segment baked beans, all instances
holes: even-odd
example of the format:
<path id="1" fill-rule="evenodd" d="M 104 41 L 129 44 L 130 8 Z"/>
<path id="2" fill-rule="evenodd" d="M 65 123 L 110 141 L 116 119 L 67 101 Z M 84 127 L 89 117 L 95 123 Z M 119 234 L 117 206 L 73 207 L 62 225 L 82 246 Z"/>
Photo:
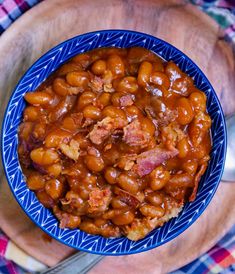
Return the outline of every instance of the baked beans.
<path id="1" fill-rule="evenodd" d="M 210 156 L 211 143 L 210 134 L 211 120 L 206 111 L 206 95 L 196 88 L 192 79 L 187 75 L 173 62 L 166 62 L 152 52 L 142 48 L 135 47 L 130 49 L 110 48 L 102 48 L 75 56 L 55 72 L 35 91 L 26 93 L 24 98 L 28 104 L 23 113 L 23 120 L 19 128 L 19 143 L 18 150 L 20 162 L 25 175 L 28 188 L 34 192 L 41 203 L 52 211 L 58 219 L 62 228 L 80 229 L 88 233 L 101 235 L 105 237 L 118 237 L 123 235 L 132 240 L 139 240 L 155 228 L 162 225 L 171 218 L 177 216 L 185 203 L 195 199 L 199 181 L 206 169 Z"/>

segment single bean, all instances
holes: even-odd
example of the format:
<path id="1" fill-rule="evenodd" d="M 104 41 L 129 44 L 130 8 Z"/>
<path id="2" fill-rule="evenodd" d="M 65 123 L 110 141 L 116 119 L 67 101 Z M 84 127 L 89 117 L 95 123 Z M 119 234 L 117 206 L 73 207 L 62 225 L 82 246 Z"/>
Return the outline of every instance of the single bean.
<path id="1" fill-rule="evenodd" d="M 164 194 L 160 192 L 154 191 L 156 192 L 152 192 L 148 194 L 146 198 L 148 202 L 150 202 L 152 205 L 157 206 L 161 205 L 164 201 Z"/>
<path id="2" fill-rule="evenodd" d="M 178 156 L 179 158 L 183 158 L 187 156 L 187 155 L 190 150 L 190 146 L 188 140 L 188 138 L 186 137 L 182 139 L 178 142 L 177 146 L 178 152 L 179 150 Z"/>
<path id="3" fill-rule="evenodd" d="M 81 222 L 81 220 L 80 216 L 76 216 L 71 214 L 66 213 L 62 213 L 62 219 L 61 219 L 62 221 L 64 217 L 64 222 L 61 222 L 60 225 L 61 228 L 66 228 L 64 227 L 72 229 L 78 228 Z"/>
<path id="4" fill-rule="evenodd" d="M 88 86 L 89 81 L 89 77 L 88 73 L 84 71 L 78 72 L 74 71 L 76 72 L 71 72 L 66 75 L 66 81 L 72 86 L 79 87 L 83 90 L 87 88 Z"/>
<path id="5" fill-rule="evenodd" d="M 34 162 L 40 165 L 50 165 L 55 163 L 59 161 L 59 156 L 57 152 L 53 149 L 48 149 L 41 147 L 39 148 L 37 148 L 31 151 L 30 156 L 33 162 Z"/>
<path id="6" fill-rule="evenodd" d="M 123 78 L 122 79 L 122 80 L 118 82 L 117 87 L 116 85 L 116 89 L 118 92 L 127 93 L 136 93 L 138 90 L 138 86 L 137 79 L 135 77 L 131 76 L 127 76 Z"/>
<path id="7" fill-rule="evenodd" d="M 92 60 L 91 56 L 90 55 L 86 53 L 83 53 L 78 55 L 74 57 L 73 57 L 71 61 L 76 62 L 74 63 L 79 63 L 82 67 L 83 68 L 85 69 L 86 68 L 89 66 Z"/>
<path id="8" fill-rule="evenodd" d="M 97 75 L 101 75 L 105 72 L 106 68 L 106 63 L 105 61 L 100 59 L 100 60 L 95 61 L 92 66 L 91 69 L 93 73 Z"/>
<path id="9" fill-rule="evenodd" d="M 150 78 L 152 71 L 152 64 L 149 62 L 145 61 L 143 62 L 142 62 L 139 68 L 137 81 L 140 86 L 145 87 L 148 83 L 149 85 L 150 79 Z"/>
<path id="10" fill-rule="evenodd" d="M 113 218 L 111 219 L 114 224 L 119 226 L 120 225 L 127 225 L 133 222 L 135 216 L 131 211 L 127 211 L 123 213 L 124 214 L 117 215 Z"/>
<path id="11" fill-rule="evenodd" d="M 115 184 L 117 182 L 118 172 L 116 168 L 112 167 L 107 167 L 105 171 L 104 176 L 108 183 L 111 184 Z"/>
<path id="12" fill-rule="evenodd" d="M 79 124 L 80 126 L 80 121 L 77 121 L 79 120 L 75 118 L 75 119 L 71 116 L 66 117 L 64 118 L 61 126 L 62 128 L 71 132 L 72 132 L 72 133 L 77 131 Z M 82 118 L 82 114 L 80 117 Z"/>
<path id="13" fill-rule="evenodd" d="M 169 171 L 165 170 L 164 169 L 162 166 L 160 166 L 156 168 L 150 173 L 150 185 L 151 189 L 155 191 L 155 190 L 159 190 L 163 188 L 166 185 L 170 178 L 170 174 Z"/>
<path id="14" fill-rule="evenodd" d="M 62 182 L 56 179 L 52 179 L 47 181 L 45 186 L 45 190 L 48 195 L 50 195 L 51 198 L 55 200 L 60 198 L 63 194 L 64 190 L 65 190 L 64 185 Z"/>
<path id="15" fill-rule="evenodd" d="M 58 75 L 61 76 L 65 76 L 67 73 L 75 71 L 82 71 L 82 65 L 78 63 L 74 62 L 70 62 L 68 63 L 67 63 L 61 66 L 58 72 Z"/>
<path id="16" fill-rule="evenodd" d="M 92 105 L 89 105 L 85 106 L 83 110 L 83 114 L 85 118 L 89 118 L 95 120 L 99 119 L 101 115 L 101 110 L 97 107 Z"/>
<path id="17" fill-rule="evenodd" d="M 103 92 L 97 99 L 97 103 L 99 107 L 100 105 L 102 109 L 104 107 L 108 105 L 109 105 L 111 97 L 111 94 L 107 92 Z"/>
<path id="18" fill-rule="evenodd" d="M 155 206 L 146 204 L 141 207 L 140 206 L 140 211 L 142 214 L 143 215 L 147 217 L 154 218 L 160 218 L 164 216 L 165 212 L 165 210 L 160 206 Z"/>
<path id="19" fill-rule="evenodd" d="M 148 118 L 146 117 L 144 117 L 140 119 L 140 122 L 142 130 L 149 133 L 150 136 L 154 136 L 156 130 L 155 126 L 152 121 Z"/>
<path id="20" fill-rule="evenodd" d="M 186 125 L 190 123 L 193 119 L 194 118 L 194 114 L 190 101 L 186 98 L 179 98 L 176 102 L 176 106 L 178 113 L 178 119 L 177 117 L 178 122 L 182 125 Z"/>
<path id="21" fill-rule="evenodd" d="M 141 116 L 141 112 L 139 108 L 134 105 L 130 106 L 129 106 L 125 108 L 126 113 L 128 117 L 135 118 L 133 117 Z"/>
<path id="22" fill-rule="evenodd" d="M 100 229 L 93 223 L 89 221 L 82 221 L 80 225 L 80 229 L 86 232 L 86 233 L 93 234 L 98 234 L 100 231 Z"/>
<path id="23" fill-rule="evenodd" d="M 98 218 L 94 220 L 94 223 L 96 226 L 101 228 L 103 226 L 107 224 L 107 220 L 100 218 Z"/>
<path id="24" fill-rule="evenodd" d="M 195 111 L 200 111 L 205 112 L 206 110 L 206 98 L 205 94 L 200 91 L 195 91 L 197 92 L 192 92 L 189 97 L 189 99 Z"/>
<path id="25" fill-rule="evenodd" d="M 103 117 L 108 117 L 106 116 L 113 118 L 123 118 L 121 119 L 126 120 L 126 116 L 123 110 L 120 109 L 116 107 L 112 106 L 107 106 L 103 109 L 102 114 Z"/>
<path id="26" fill-rule="evenodd" d="M 64 79 L 60 78 L 56 78 L 53 83 L 53 89 L 55 92 L 57 94 L 61 96 L 72 95 L 76 95 L 82 91 L 84 90 L 79 87 L 69 85 Z"/>
<path id="27" fill-rule="evenodd" d="M 101 157 L 97 157 L 92 155 L 86 155 L 84 161 L 89 170 L 90 170 L 94 172 L 101 172 L 99 171 L 103 170 L 104 166 L 104 162 L 102 158 Z"/>
<path id="28" fill-rule="evenodd" d="M 96 94 L 94 92 L 90 91 L 84 91 L 80 96 L 77 102 L 77 106 L 78 110 L 82 110 L 85 106 L 91 104 L 94 100 L 96 98 Z"/>
<path id="29" fill-rule="evenodd" d="M 80 197 L 84 200 L 88 200 L 90 191 L 88 191 L 90 190 L 84 187 L 80 187 L 79 193 Z"/>
<path id="30" fill-rule="evenodd" d="M 24 97 L 27 102 L 33 105 L 47 105 L 51 103 L 53 98 L 52 97 L 51 95 L 45 92 L 41 92 L 37 91 L 38 92 L 30 92 L 26 93 Z"/>
<path id="31" fill-rule="evenodd" d="M 114 197 L 111 202 L 112 207 L 115 209 L 122 209 L 127 208 L 127 204 L 122 201 L 121 200 L 119 197 Z"/>
<path id="32" fill-rule="evenodd" d="M 197 170 L 198 166 L 198 164 L 196 160 L 189 160 L 185 162 L 184 162 L 182 166 L 183 170 L 189 174 L 194 176 Z"/>
<path id="33" fill-rule="evenodd" d="M 107 60 L 107 69 L 111 71 L 114 76 L 119 77 L 124 76 L 125 71 L 125 67 L 123 62 L 120 56 L 115 54 L 111 55 L 110 55 Z"/>
<path id="34" fill-rule="evenodd" d="M 193 86 L 193 79 L 186 75 L 183 75 L 182 78 L 179 78 L 174 81 L 171 87 L 171 89 L 178 93 L 179 94 L 183 96 L 187 96 L 189 95 L 190 87 Z"/>
<path id="35" fill-rule="evenodd" d="M 40 116 L 41 113 L 40 108 L 33 106 L 29 106 L 25 108 L 24 113 L 24 121 L 29 121 L 33 122 L 38 120 Z"/>
<path id="36" fill-rule="evenodd" d="M 172 175 L 170 176 L 169 185 L 171 187 L 179 188 L 180 187 L 193 187 L 194 185 L 194 180 L 193 176 L 187 173 L 181 173 L 183 174 L 178 174 Z"/>
<path id="37" fill-rule="evenodd" d="M 38 190 L 44 188 L 45 183 L 45 179 L 44 178 L 41 174 L 35 173 L 31 173 L 27 178 L 27 182 L 26 180 L 27 185 L 30 190 Z"/>
<path id="38" fill-rule="evenodd" d="M 168 76 L 171 82 L 175 81 L 177 79 L 181 78 L 183 75 L 183 73 L 180 69 L 176 64 L 172 62 L 168 62 L 166 67 L 165 70 L 166 75 Z"/>
<path id="39" fill-rule="evenodd" d="M 151 74 L 150 81 L 150 82 L 154 84 L 159 86 L 163 86 L 167 89 L 169 89 L 170 85 L 170 80 L 167 75 L 162 72 L 154 72 Z"/>
<path id="40" fill-rule="evenodd" d="M 132 194 L 136 194 L 138 191 L 139 187 L 137 181 L 133 177 L 128 175 L 124 173 L 123 173 L 118 177 L 117 181 L 121 188 Z"/>
<path id="41" fill-rule="evenodd" d="M 58 147 L 61 143 L 68 143 L 70 140 L 72 136 L 69 132 L 59 128 L 57 128 L 49 133 L 46 137 L 44 143 L 47 148 L 54 148 Z"/>
<path id="42" fill-rule="evenodd" d="M 54 177 L 56 178 L 60 175 L 62 171 L 62 167 L 60 163 L 56 163 L 51 165 L 47 167 L 46 168 L 46 169 L 49 175 Z"/>
<path id="43" fill-rule="evenodd" d="M 70 110 L 71 110 L 74 105 L 76 98 L 75 96 L 69 95 L 71 96 L 66 96 L 64 100 L 63 98 L 54 108 L 49 114 L 49 120 L 50 122 L 54 122 L 58 120 L 64 116 Z"/>

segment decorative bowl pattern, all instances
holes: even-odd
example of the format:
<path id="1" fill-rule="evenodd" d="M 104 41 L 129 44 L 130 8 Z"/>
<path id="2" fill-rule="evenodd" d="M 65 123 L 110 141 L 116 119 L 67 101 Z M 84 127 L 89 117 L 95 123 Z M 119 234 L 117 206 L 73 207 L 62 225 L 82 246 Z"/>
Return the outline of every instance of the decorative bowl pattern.
<path id="1" fill-rule="evenodd" d="M 81 35 L 68 40 L 60 44 L 49 51 L 33 64 L 20 80 L 13 93 L 10 99 L 6 110 L 2 128 L 2 158 L 6 176 L 10 187 L 16 199 L 24 211 L 35 223 L 38 226 L 51 236 L 67 245 L 80 250 L 98 254 L 109 255 L 118 255 L 131 254 L 145 251 L 161 245 L 173 239 L 195 222 L 205 209 L 214 195 L 220 181 L 224 166 L 226 150 L 226 130 L 223 112 L 215 92 L 206 77 L 193 61 L 180 51 L 166 42 L 149 35 L 132 31 L 120 30 L 104 30 Z M 125 47 L 140 46 L 151 50 L 166 60 L 173 60 L 182 70 L 193 78 L 197 87 L 206 93 L 207 97 L 207 109 L 212 119 L 212 129 L 211 129 L 213 144 L 210 162 L 206 172 L 201 180 L 196 200 L 191 203 L 187 203 L 177 218 L 173 218 L 162 227 L 158 228 L 153 231 L 143 239 L 136 242 L 131 241 L 124 237 L 112 239 L 88 234 L 78 229 L 63 229 L 59 228 L 57 220 L 49 210 L 43 207 L 36 197 L 34 193 L 28 189 L 23 176 L 18 158 L 17 149 L 18 142 L 17 129 L 21 121 L 25 103 L 23 97 L 26 92 L 34 90 L 55 70 L 63 63 L 75 55 L 95 48 L 112 46 L 119 47 Z"/>

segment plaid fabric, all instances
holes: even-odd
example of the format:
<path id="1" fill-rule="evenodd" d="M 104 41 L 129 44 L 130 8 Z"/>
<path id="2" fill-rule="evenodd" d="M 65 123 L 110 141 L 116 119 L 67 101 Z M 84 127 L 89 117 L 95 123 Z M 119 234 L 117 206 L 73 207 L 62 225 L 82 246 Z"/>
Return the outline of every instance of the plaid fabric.
<path id="1" fill-rule="evenodd" d="M 231 41 L 235 44 L 235 0 L 204 0 L 206 1 L 200 0 L 191 0 L 192 3 L 196 5 L 202 10 L 217 21 L 224 31 L 225 37 L 226 40 Z"/>
<path id="2" fill-rule="evenodd" d="M 21 0 L 0 0 L 0 34 L 5 30 L 21 15 L 26 11 L 39 2 L 41 1 L 39 0 L 25 0 L 27 1 Z"/>
<path id="3" fill-rule="evenodd" d="M 26 273 L 23 269 L 18 266 L 13 262 L 6 260 L 4 257 L 6 250 L 8 242 L 8 238 L 0 232 L 0 274 L 21 274 Z"/>
<path id="4" fill-rule="evenodd" d="M 199 258 L 178 270 L 170 273 L 173 274 L 202 274 L 211 273 L 226 274 L 235 273 L 235 225 L 229 233 L 210 250 Z M 192 3 L 196 5 L 205 12 L 216 20 L 224 30 L 225 38 L 235 43 L 235 0 L 204 0 L 191 0 Z M 0 0 L 0 34 L 5 30 L 22 14 L 30 8 L 43 0 Z M 4 256 L 9 239 L 0 232 L 0 274 L 21 274 L 26 273 L 25 271 L 14 263 L 5 259 Z"/>
<path id="5" fill-rule="evenodd" d="M 199 258 L 187 265 L 178 270 L 170 273 L 173 274 L 198 274 L 215 273 L 224 274 L 235 273 L 235 225 L 227 235 L 223 238 L 210 250 Z"/>

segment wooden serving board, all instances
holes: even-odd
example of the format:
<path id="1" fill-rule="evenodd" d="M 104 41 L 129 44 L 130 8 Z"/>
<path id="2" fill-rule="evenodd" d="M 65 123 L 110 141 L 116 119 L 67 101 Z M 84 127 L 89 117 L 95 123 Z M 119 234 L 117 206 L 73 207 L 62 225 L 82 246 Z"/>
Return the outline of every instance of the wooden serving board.
<path id="1" fill-rule="evenodd" d="M 28 67 L 39 57 L 53 46 L 66 39 L 82 33 L 102 29 L 130 29 L 145 32 L 166 40 L 183 51 L 196 62 L 208 77 L 213 85 L 220 99 L 226 115 L 235 111 L 235 58 L 231 46 L 220 38 L 220 30 L 214 21 L 191 5 L 184 1 L 124 0 L 45 0 L 22 16 L 0 37 L 0 106 L 1 112 L 0 121 L 2 121 L 3 111 L 13 88 Z M 178 268 L 193 260 L 214 245 L 229 229 L 235 222 L 235 184 L 221 183 L 217 192 L 211 203 L 196 223 L 178 237 L 165 245 L 151 251 L 135 255 L 120 257 L 107 257 L 100 262 L 91 273 L 165 273 Z M 74 251 L 54 240 L 46 241 L 42 231 L 33 224 L 23 212 L 15 201 L 8 187 L 1 168 L 0 201 L 0 228 L 21 248 L 40 261 L 50 266 L 54 265 Z"/>

